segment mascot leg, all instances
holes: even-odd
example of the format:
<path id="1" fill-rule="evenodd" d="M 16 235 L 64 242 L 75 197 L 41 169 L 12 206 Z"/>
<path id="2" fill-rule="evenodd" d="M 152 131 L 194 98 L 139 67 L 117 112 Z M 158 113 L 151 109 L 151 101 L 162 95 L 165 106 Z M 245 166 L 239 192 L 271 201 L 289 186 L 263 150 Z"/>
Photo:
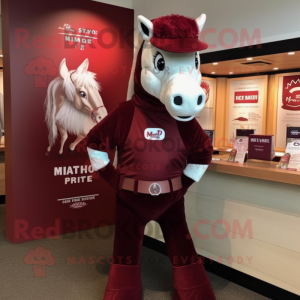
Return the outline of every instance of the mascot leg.
<path id="1" fill-rule="evenodd" d="M 173 273 L 173 281 L 175 293 L 175 300 L 216 300 L 215 296 L 205 270 L 200 259 L 200 262 L 188 229 L 185 216 L 184 203 L 184 197 L 181 200 L 167 210 L 157 221 L 160 225 L 165 239 L 168 255 L 172 263 Z"/>
<path id="2" fill-rule="evenodd" d="M 140 259 L 143 239 L 145 226 L 146 224 L 137 218 L 137 216 L 118 198 L 116 206 L 116 222 L 115 229 L 114 252 L 113 256 L 114 262 L 111 266 L 109 277 L 104 297 L 104 300 L 142 300 L 142 285 L 141 278 Z"/>
<path id="3" fill-rule="evenodd" d="M 178 267 L 173 266 L 173 280 L 175 295 L 175 300 L 216 300 L 215 296 L 209 280 L 207 276 L 206 272 L 201 262 L 197 262 L 189 265 Z"/>

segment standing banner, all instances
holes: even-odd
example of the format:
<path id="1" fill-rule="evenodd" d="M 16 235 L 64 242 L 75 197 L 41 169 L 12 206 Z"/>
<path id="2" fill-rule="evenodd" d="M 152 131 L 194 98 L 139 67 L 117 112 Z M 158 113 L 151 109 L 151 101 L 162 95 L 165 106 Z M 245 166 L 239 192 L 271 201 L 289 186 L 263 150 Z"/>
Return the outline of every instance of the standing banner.
<path id="1" fill-rule="evenodd" d="M 121 102 L 126 100 L 128 82 L 133 58 L 133 33 L 134 15 L 133 10 L 87 0 L 54 0 L 45 2 L 38 0 L 2 0 L 4 72 L 6 157 L 6 179 L 7 239 L 14 243 L 112 224 L 114 220 L 115 196 L 114 190 L 94 173 L 90 166 L 83 140 L 89 130 L 99 122 Z M 112 160 L 115 153 L 109 153 Z"/>
<path id="2" fill-rule="evenodd" d="M 228 80 L 227 92 L 228 91 L 226 106 L 226 132 L 225 130 L 227 145 L 225 146 L 231 146 L 235 143 L 236 131 L 238 129 L 254 129 L 257 134 L 265 134 L 266 128 L 266 108 L 268 84 L 268 76 L 254 76 L 252 77 L 234 78 Z"/>

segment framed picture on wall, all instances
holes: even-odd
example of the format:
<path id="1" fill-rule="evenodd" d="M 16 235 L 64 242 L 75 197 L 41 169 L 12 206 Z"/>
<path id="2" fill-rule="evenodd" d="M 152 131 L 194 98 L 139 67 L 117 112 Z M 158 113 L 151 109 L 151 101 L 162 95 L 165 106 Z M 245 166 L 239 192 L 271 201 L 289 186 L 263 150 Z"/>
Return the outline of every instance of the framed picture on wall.
<path id="1" fill-rule="evenodd" d="M 273 128 L 275 136 L 275 150 L 284 152 L 286 147 L 287 127 L 300 127 L 300 72 L 295 73 L 284 73 L 275 75 L 274 89 L 275 89 L 274 105 L 274 109 Z"/>
<path id="2" fill-rule="evenodd" d="M 235 141 L 236 131 L 238 129 L 254 129 L 257 134 L 266 134 L 266 111 L 268 87 L 268 75 L 258 76 L 236 78 L 228 79 L 227 84 L 226 112 L 225 133 L 225 145 L 228 147 L 232 147 Z"/>
<path id="3" fill-rule="evenodd" d="M 196 118 L 199 123 L 204 130 L 215 130 L 215 113 L 216 91 L 216 79 L 212 78 L 204 77 L 202 77 L 202 81 L 201 85 L 204 90 L 206 95 L 205 104 L 205 105 L 202 111 L 197 115 L 196 114 Z"/>

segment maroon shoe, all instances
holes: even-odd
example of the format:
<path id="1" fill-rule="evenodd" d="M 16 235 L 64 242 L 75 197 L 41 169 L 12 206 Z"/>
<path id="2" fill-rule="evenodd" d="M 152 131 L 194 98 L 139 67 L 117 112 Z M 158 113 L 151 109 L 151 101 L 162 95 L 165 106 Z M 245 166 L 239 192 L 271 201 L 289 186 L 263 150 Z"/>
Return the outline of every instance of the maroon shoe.
<path id="1" fill-rule="evenodd" d="M 208 278 L 205 270 L 200 260 L 199 262 L 190 265 L 178 267 L 173 266 L 173 281 L 175 293 L 175 300 L 216 300 L 211 284 Z"/>
<path id="2" fill-rule="evenodd" d="M 142 291 L 141 272 L 140 265 L 124 265 L 112 264 L 110 270 L 109 277 L 103 300 L 142 300 Z"/>

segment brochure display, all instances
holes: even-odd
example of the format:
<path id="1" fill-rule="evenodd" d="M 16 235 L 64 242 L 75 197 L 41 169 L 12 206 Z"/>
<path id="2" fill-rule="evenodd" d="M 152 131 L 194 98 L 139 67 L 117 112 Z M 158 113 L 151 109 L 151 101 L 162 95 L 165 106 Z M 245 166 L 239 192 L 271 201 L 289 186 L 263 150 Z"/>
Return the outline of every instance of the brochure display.
<path id="1" fill-rule="evenodd" d="M 204 130 L 206 134 L 207 134 L 210 139 L 210 141 L 214 147 L 214 145 L 215 131 L 213 130 Z"/>
<path id="2" fill-rule="evenodd" d="M 280 164 L 279 165 L 281 169 L 287 169 L 288 167 L 288 166 L 290 159 L 291 155 L 289 153 L 285 153 L 281 158 L 280 160 Z"/>
<path id="3" fill-rule="evenodd" d="M 229 155 L 228 162 L 234 162 L 239 163 L 241 164 L 245 162 L 247 152 L 248 148 L 248 137 L 237 137 L 235 141 L 234 147 L 232 150 Z"/>
<path id="4" fill-rule="evenodd" d="M 282 158 L 281 157 L 280 166 L 283 169 L 293 170 L 296 171 L 300 171 L 300 139 L 294 139 L 288 143 L 286 148 L 286 152 Z"/>
<path id="5" fill-rule="evenodd" d="M 274 136 L 272 135 L 249 135 L 248 157 L 250 159 L 264 160 L 271 161 L 275 157 L 274 142 Z"/>
<path id="6" fill-rule="evenodd" d="M 235 134 L 237 129 L 254 129 L 257 134 L 264 134 L 266 129 L 266 106 L 268 82 L 268 76 L 256 76 L 254 77 L 248 77 L 229 79 L 227 85 L 227 90 L 228 92 L 226 104 L 226 123 L 225 136 L 228 147 L 232 147 L 235 141 Z"/>
<path id="7" fill-rule="evenodd" d="M 300 127 L 300 73 L 288 73 L 286 74 L 279 74 L 277 77 L 277 84 L 278 88 L 277 97 L 277 105 L 276 109 L 277 113 L 277 117 L 275 117 L 276 123 L 276 140 L 275 142 L 276 150 L 284 151 L 286 144 L 286 133 L 288 127 Z"/>
<path id="8" fill-rule="evenodd" d="M 295 140 L 300 140 L 300 127 L 287 127 L 287 131 L 286 138 L 287 138 L 286 143 L 287 144 Z"/>
<path id="9" fill-rule="evenodd" d="M 251 134 L 255 134 L 256 133 L 254 129 L 237 129 L 236 132 L 236 136 L 239 137 L 247 137 Z"/>

